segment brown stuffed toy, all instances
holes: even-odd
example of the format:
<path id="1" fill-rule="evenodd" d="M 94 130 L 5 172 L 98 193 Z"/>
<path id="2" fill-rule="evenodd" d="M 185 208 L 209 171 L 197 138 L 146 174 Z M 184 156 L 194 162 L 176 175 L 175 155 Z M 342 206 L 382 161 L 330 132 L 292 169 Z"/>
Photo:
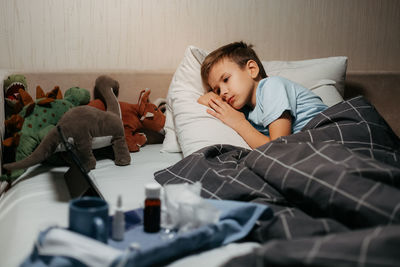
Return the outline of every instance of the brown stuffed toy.
<path id="1" fill-rule="evenodd" d="M 64 135 L 68 140 L 72 139 L 77 149 L 77 152 L 86 170 L 94 169 L 96 165 L 96 160 L 92 152 L 92 143 L 96 137 L 104 138 L 105 137 L 110 137 L 112 146 L 114 153 L 116 165 L 129 165 L 131 160 L 129 151 L 125 141 L 124 132 L 124 128 L 121 120 L 118 102 L 112 90 L 115 87 L 119 87 L 118 82 L 107 76 L 100 76 L 96 81 L 96 90 L 101 94 L 107 105 L 107 111 L 105 112 L 90 106 L 80 106 L 72 108 L 63 115 L 57 124 L 61 129 Z M 20 161 L 4 165 L 5 169 L 10 170 L 23 169 L 43 161 L 55 152 L 57 147 L 62 142 L 56 127 L 54 127 L 45 137 L 40 144 L 30 156 Z"/>
<path id="2" fill-rule="evenodd" d="M 125 102 L 119 102 L 123 121 L 126 141 L 130 152 L 134 152 L 139 151 L 140 147 L 147 143 L 162 143 L 163 135 L 162 133 L 165 122 L 165 116 L 161 109 L 160 109 L 154 104 L 149 101 L 150 90 L 142 90 L 137 104 L 132 104 Z M 106 109 L 101 99 L 96 99 L 87 104 L 102 110 Z M 98 94 L 95 87 L 94 95 L 95 99 Z M 118 94 L 118 90 L 114 90 L 114 93 Z"/>

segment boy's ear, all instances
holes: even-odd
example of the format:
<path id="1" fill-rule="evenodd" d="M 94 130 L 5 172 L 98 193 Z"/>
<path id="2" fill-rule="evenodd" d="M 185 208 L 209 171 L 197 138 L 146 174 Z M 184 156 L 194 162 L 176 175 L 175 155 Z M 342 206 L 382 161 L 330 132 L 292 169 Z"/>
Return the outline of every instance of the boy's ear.
<path id="1" fill-rule="evenodd" d="M 248 60 L 246 65 L 250 75 L 253 79 L 256 79 L 258 77 L 259 73 L 259 67 L 257 63 L 253 60 Z"/>

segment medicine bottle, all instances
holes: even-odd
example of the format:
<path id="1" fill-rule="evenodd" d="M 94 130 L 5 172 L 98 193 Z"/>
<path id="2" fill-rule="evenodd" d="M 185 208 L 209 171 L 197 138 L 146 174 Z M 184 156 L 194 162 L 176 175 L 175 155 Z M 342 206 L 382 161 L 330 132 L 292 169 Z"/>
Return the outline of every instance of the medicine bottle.
<path id="1" fill-rule="evenodd" d="M 161 202 L 160 197 L 161 186 L 156 183 L 150 183 L 145 186 L 145 194 L 146 198 L 144 204 L 144 231 L 152 233 L 160 231 L 160 229 Z"/>
<path id="2" fill-rule="evenodd" d="M 125 215 L 122 206 L 122 198 L 120 194 L 118 197 L 116 210 L 115 211 L 112 222 L 112 239 L 113 239 L 117 241 L 121 241 L 124 239 L 125 225 Z"/>

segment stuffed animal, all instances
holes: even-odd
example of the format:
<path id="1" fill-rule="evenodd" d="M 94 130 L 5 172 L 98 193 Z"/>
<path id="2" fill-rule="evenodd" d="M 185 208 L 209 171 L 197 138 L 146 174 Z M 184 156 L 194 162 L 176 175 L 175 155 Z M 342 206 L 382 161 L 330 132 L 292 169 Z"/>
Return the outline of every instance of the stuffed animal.
<path id="1" fill-rule="evenodd" d="M 62 141 L 56 128 L 59 126 L 67 140 L 73 140 L 78 154 L 86 170 L 94 169 L 96 165 L 96 160 L 92 152 L 92 143 L 94 138 L 99 137 L 110 137 L 114 153 L 116 165 L 130 165 L 130 154 L 124 138 L 124 128 L 120 117 L 120 113 L 117 99 L 111 89 L 118 83 L 109 77 L 105 76 L 101 76 L 96 79 L 96 88 L 105 100 L 107 107 L 107 111 L 105 112 L 90 106 L 78 106 L 67 111 L 57 123 L 57 127 L 52 128 L 32 154 L 23 160 L 17 162 L 3 165 L 5 169 L 12 170 L 23 169 L 43 161 L 55 152 L 57 147 Z"/>
<path id="2" fill-rule="evenodd" d="M 41 106 L 49 110 L 48 107 L 52 108 L 52 112 L 56 112 L 55 116 L 51 116 L 53 119 L 50 121 L 54 121 L 58 114 L 61 116 L 66 111 L 65 109 L 75 97 L 80 97 L 80 95 L 73 93 L 65 100 L 69 102 L 60 101 L 56 100 L 54 104 L 49 104 L 55 101 L 54 100 L 63 98 L 62 94 L 58 86 L 55 86 L 53 90 L 45 94 L 40 86 L 37 86 L 36 91 L 36 102 L 32 98 L 25 90 L 19 89 L 18 97 L 24 109 L 17 114 L 13 114 L 10 118 L 5 121 L 5 130 L 6 138 L 13 135 L 21 130 L 23 126 L 26 117 L 34 113 L 35 117 L 26 118 L 28 122 L 26 125 L 33 125 L 33 131 L 36 132 L 44 125 L 48 124 L 50 122 L 46 118 L 51 113 L 42 113 L 41 110 L 34 110 L 36 105 Z M 86 103 L 88 95 L 87 91 L 85 97 L 84 95 L 82 101 Z M 44 118 L 47 121 L 43 121 Z M 10 140 L 6 141 L 10 143 Z M 52 123 L 55 124 L 56 122 Z"/>
<path id="3" fill-rule="evenodd" d="M 25 90 L 19 90 L 20 95 L 25 107 L 19 113 L 12 115 L 10 119 L 5 121 L 6 130 L 8 138 L 3 141 L 4 147 L 8 149 L 8 154 L 13 154 L 15 155 L 11 161 L 19 161 L 29 156 L 35 149 L 47 134 L 57 123 L 64 114 L 70 109 L 78 105 L 87 104 L 90 99 L 90 94 L 88 90 L 82 88 L 76 87 L 71 88 L 66 91 L 64 99 L 61 99 L 62 95 L 59 87 L 55 87 L 51 92 L 45 95 L 42 89 L 38 86 L 36 92 L 38 98 L 35 102 Z M 24 169 L 14 171 L 10 174 L 0 178 L 1 179 L 15 179 L 21 175 L 24 171 Z M 14 148 L 15 153 L 10 153 L 13 149 Z M 6 162 L 11 162 L 8 158 Z"/>
<path id="4" fill-rule="evenodd" d="M 137 104 L 132 104 L 125 102 L 119 102 L 121 110 L 123 125 L 124 123 L 125 138 L 130 152 L 136 152 L 146 143 L 161 143 L 164 135 L 162 133 L 165 122 L 165 116 L 161 109 L 160 109 L 154 104 L 149 101 L 150 90 L 146 89 L 141 91 Z M 96 99 L 87 104 L 102 110 L 106 109 L 101 99 Z M 97 94 L 95 87 L 94 91 L 95 99 Z"/>
<path id="5" fill-rule="evenodd" d="M 5 108 L 5 117 L 8 119 L 11 115 L 19 113 L 23 107 L 23 105 L 20 98 L 19 91 L 20 90 L 26 91 L 27 90 L 27 86 L 26 77 L 23 75 L 18 74 L 14 74 L 9 76 L 4 80 L 3 84 L 5 103 L 6 103 Z"/>

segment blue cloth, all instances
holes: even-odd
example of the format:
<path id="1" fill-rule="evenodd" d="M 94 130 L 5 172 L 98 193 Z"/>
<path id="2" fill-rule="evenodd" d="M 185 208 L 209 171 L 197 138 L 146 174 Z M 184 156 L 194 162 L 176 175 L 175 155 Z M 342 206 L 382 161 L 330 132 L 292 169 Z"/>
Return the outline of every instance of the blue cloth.
<path id="1" fill-rule="evenodd" d="M 109 239 L 108 245 L 118 249 L 125 250 L 134 242 L 140 244 L 140 249 L 130 251 L 127 258 L 126 266 L 145 266 L 161 264 L 193 253 L 210 249 L 242 239 L 249 233 L 259 219 L 268 219 L 273 217 L 272 210 L 266 205 L 243 202 L 223 200 L 207 200 L 218 209 L 221 211 L 219 223 L 207 225 L 185 233 L 177 233 L 170 237 L 162 231 L 153 234 L 144 232 L 141 221 L 143 216 L 143 209 L 126 212 L 126 230 L 124 240 L 119 242 Z M 21 266 L 78 266 L 79 262 L 73 259 L 60 256 L 56 257 L 40 256 L 35 248 L 32 253 Z M 39 236 L 39 240 L 45 237 L 46 231 Z M 113 264 L 115 267 L 122 259 L 118 259 Z"/>
<path id="2" fill-rule="evenodd" d="M 124 241 L 118 242 L 110 240 L 110 245 L 117 248 L 125 248 L 134 241 L 139 244 L 141 249 L 133 251 L 129 254 L 128 266 L 144 266 L 155 265 L 165 263 L 172 259 L 176 259 L 190 254 L 194 252 L 202 251 L 218 247 L 244 238 L 251 230 L 254 226 L 257 220 L 261 217 L 264 219 L 272 218 L 272 211 L 268 206 L 259 204 L 224 200 L 207 200 L 221 211 L 220 219 L 217 224 L 212 224 L 184 233 L 176 234 L 173 238 L 169 239 L 166 234 L 162 232 L 151 234 L 144 232 L 142 224 L 126 232 Z"/>
<path id="3" fill-rule="evenodd" d="M 261 80 L 258 85 L 256 93 L 256 107 L 252 110 L 248 111 L 247 119 L 252 123 L 255 128 L 266 135 L 269 135 L 268 125 L 280 117 L 284 111 L 289 111 L 292 117 L 292 133 L 297 133 L 315 116 L 327 108 L 327 107 L 318 96 L 308 89 L 287 79 L 277 76 L 273 76 Z"/>

